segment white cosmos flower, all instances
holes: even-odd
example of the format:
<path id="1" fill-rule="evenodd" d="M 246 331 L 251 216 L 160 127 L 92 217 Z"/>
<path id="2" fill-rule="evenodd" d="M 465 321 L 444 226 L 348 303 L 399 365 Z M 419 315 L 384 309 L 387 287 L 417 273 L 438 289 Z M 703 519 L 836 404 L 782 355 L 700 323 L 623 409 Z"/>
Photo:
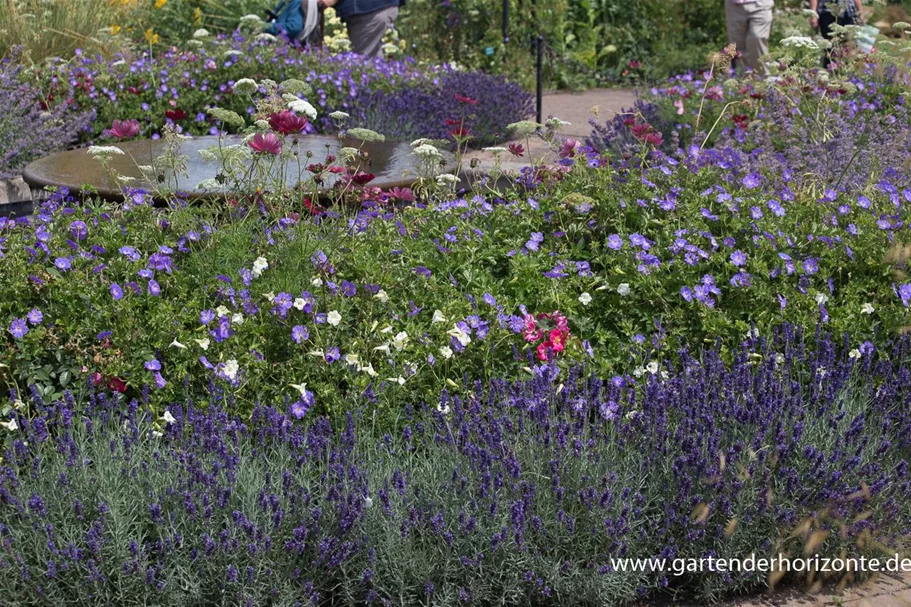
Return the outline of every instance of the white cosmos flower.
<path id="1" fill-rule="evenodd" d="M 269 266 L 267 260 L 263 257 L 258 257 L 253 264 L 252 272 L 251 272 L 254 277 L 259 277 Z"/>
<path id="2" fill-rule="evenodd" d="M 302 398 L 304 398 L 307 396 L 306 383 L 299 384 L 291 384 L 289 385 L 300 393 Z"/>
<path id="3" fill-rule="evenodd" d="M 406 332 L 402 331 L 395 336 L 393 340 L 393 346 L 399 351 L 403 350 L 407 345 L 409 341 L 409 337 Z"/>
<path id="4" fill-rule="evenodd" d="M 163 415 L 161 419 L 167 423 L 169 425 L 173 424 L 177 422 L 176 418 L 173 416 L 169 410 L 166 410 Z"/>
<path id="5" fill-rule="evenodd" d="M 437 323 L 446 322 L 447 319 L 445 317 L 439 309 L 435 310 L 432 319 L 432 323 Z"/>
<path id="6" fill-rule="evenodd" d="M 871 303 L 866 303 L 861 307 L 861 312 L 864 314 L 873 314 L 875 310 Z"/>
<path id="7" fill-rule="evenodd" d="M 327 322 L 331 325 L 335 327 L 339 325 L 342 319 L 342 318 L 339 312 L 335 310 L 331 310 L 327 315 Z"/>
<path id="8" fill-rule="evenodd" d="M 303 310 L 306 304 L 306 301 L 302 298 L 296 298 L 293 303 L 293 307 L 297 309 L 298 310 Z"/>
<path id="9" fill-rule="evenodd" d="M 239 364 L 235 359 L 231 359 L 226 362 L 223 368 L 223 372 L 225 376 L 232 380 L 236 379 L 237 374 L 239 370 Z"/>
<path id="10" fill-rule="evenodd" d="M 579 297 L 578 300 L 585 306 L 589 305 L 592 300 L 592 296 L 587 292 L 583 292 Z"/>
<path id="11" fill-rule="evenodd" d="M 471 342 L 471 338 L 469 334 L 457 326 L 447 332 L 450 335 L 456 338 L 462 346 L 467 346 Z"/>
<path id="12" fill-rule="evenodd" d="M 387 303 L 389 300 L 388 294 L 382 289 L 380 289 L 373 297 L 378 299 L 383 303 Z"/>
<path id="13" fill-rule="evenodd" d="M 442 346 L 439 351 L 442 356 L 446 359 L 450 359 L 453 355 L 453 350 L 448 346 Z"/>

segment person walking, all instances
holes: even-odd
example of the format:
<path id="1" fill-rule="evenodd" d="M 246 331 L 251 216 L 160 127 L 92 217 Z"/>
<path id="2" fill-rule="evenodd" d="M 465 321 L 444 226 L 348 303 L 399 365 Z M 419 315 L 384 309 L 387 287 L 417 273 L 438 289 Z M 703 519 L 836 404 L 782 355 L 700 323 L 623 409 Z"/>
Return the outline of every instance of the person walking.
<path id="1" fill-rule="evenodd" d="M 725 0 L 726 22 L 729 43 L 735 44 L 743 65 L 755 72 L 765 74 L 766 70 L 760 58 L 768 53 L 768 43 L 772 22 L 772 10 L 774 6 L 774 0 Z"/>
<path id="2" fill-rule="evenodd" d="M 318 0 L 321 8 L 335 7 L 336 12 L 341 20 L 346 24 L 352 51 L 366 58 L 374 58 L 378 56 L 382 48 L 382 40 L 387 30 L 393 27 L 399 11 L 399 7 L 404 4 L 406 0 Z"/>
<path id="3" fill-rule="evenodd" d="M 298 40 L 303 44 L 309 44 L 317 45 L 321 43 L 319 28 L 319 10 L 317 0 L 282 0 L 273 11 L 267 11 L 269 18 L 269 23 L 264 32 L 274 35 L 284 33 L 292 41 Z"/>
<path id="4" fill-rule="evenodd" d="M 810 0 L 810 9 L 817 13 L 818 17 L 811 17 L 810 21 L 811 27 L 819 30 L 821 36 L 826 40 L 831 40 L 833 36 L 832 25 L 836 24 L 840 26 L 855 25 L 862 21 L 861 11 L 862 7 L 862 0 Z M 831 62 L 831 49 L 826 49 L 823 58 L 823 67 L 827 70 Z"/>

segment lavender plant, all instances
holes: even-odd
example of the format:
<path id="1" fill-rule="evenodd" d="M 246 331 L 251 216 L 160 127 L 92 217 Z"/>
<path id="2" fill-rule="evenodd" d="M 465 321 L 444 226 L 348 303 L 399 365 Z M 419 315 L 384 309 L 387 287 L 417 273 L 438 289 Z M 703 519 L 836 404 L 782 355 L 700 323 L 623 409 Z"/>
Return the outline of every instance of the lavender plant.
<path id="1" fill-rule="evenodd" d="M 337 430 L 323 418 L 304 425 L 286 413 L 261 405 L 248 420 L 189 400 L 169 407 L 161 417 L 149 416 L 147 404 L 94 393 L 83 403 L 25 398 L 4 432 L 6 447 L 0 481 L 0 589 L 23 605 L 63 603 L 172 604 L 612 604 L 669 593 L 709 600 L 770 583 L 765 572 L 702 573 L 623 569 L 617 558 L 667 559 L 798 556 L 806 550 L 837 559 L 899 550 L 909 530 L 909 417 L 903 405 L 911 393 L 907 339 L 853 356 L 840 341 L 820 331 L 808 349 L 799 329 L 783 326 L 768 340 L 747 340 L 729 365 L 714 350 L 681 352 L 679 365 L 657 365 L 640 379 L 627 374 L 601 380 L 576 367 L 565 373 L 548 364 L 532 380 L 465 384 L 463 396 L 444 395 L 431 406 L 408 407 L 395 434 L 375 427 L 370 415 L 353 415 Z"/>
<path id="2" fill-rule="evenodd" d="M 83 135 L 90 126 L 93 115 L 91 111 L 74 112 L 64 105 L 47 105 L 36 87 L 23 82 L 23 68 L 21 64 L 21 49 L 14 49 L 0 61 L 0 179 L 7 179 L 17 174 L 19 170 L 32 160 L 67 147 Z M 47 108 L 42 110 L 42 103 Z"/>

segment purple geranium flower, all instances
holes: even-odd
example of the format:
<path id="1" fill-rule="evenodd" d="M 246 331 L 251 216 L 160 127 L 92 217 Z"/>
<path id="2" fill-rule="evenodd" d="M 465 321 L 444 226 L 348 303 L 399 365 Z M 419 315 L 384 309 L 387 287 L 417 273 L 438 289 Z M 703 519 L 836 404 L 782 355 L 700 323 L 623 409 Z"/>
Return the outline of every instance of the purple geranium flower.
<path id="1" fill-rule="evenodd" d="M 29 331 L 26 320 L 22 318 L 18 318 L 13 320 L 9 328 L 9 332 L 12 334 L 15 339 L 22 339 Z"/>
<path id="2" fill-rule="evenodd" d="M 309 331 L 306 326 L 297 325 L 293 327 L 291 332 L 292 340 L 299 344 L 308 339 L 309 337 Z"/>
<path id="3" fill-rule="evenodd" d="M 28 321 L 31 325 L 36 326 L 42 323 L 43 319 L 43 315 L 41 311 L 36 308 L 34 308 L 28 312 L 27 317 Z"/>
<path id="4" fill-rule="evenodd" d="M 121 287 L 116 283 L 111 283 L 110 292 L 114 300 L 119 300 L 123 298 L 123 291 Z"/>

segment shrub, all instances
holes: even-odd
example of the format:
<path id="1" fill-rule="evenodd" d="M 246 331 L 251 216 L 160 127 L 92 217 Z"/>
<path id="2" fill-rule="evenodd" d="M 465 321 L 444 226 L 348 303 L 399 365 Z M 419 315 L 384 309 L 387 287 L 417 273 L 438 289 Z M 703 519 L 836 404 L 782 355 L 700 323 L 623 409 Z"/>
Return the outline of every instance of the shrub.
<path id="1" fill-rule="evenodd" d="M 96 112 L 92 132 L 84 141 L 99 140 L 114 120 L 138 119 L 144 122 L 143 136 L 158 137 L 166 124 L 174 124 L 190 135 L 217 133 L 215 121 L 205 110 L 215 105 L 247 116 L 251 111 L 248 97 L 232 95 L 234 83 L 243 78 L 280 82 L 291 78 L 306 81 L 315 91 L 307 97 L 320 112 L 320 118 L 312 123 L 307 132 L 332 132 L 337 126 L 326 114 L 338 109 L 393 128 L 387 135 L 411 139 L 439 132 L 446 134 L 444 120 L 453 116 L 458 103 L 444 87 L 451 85 L 477 96 L 473 128 L 479 141 L 490 141 L 503 131 L 506 124 L 525 118 L 530 111 L 530 96 L 514 84 L 481 74 L 419 68 L 410 60 L 364 60 L 351 53 L 332 55 L 254 39 L 247 40 L 236 32 L 233 37 L 208 40 L 202 48 L 186 50 L 172 48 L 162 53 L 108 61 L 99 56 L 81 56 L 68 63 L 58 62 L 34 71 L 41 92 L 69 108 Z M 378 120 L 375 105 L 403 113 Z M 414 103 L 431 103 L 436 112 L 425 114 Z"/>
<path id="2" fill-rule="evenodd" d="M 450 139 L 452 130 L 464 126 L 472 133 L 472 145 L 489 145 L 509 138 L 511 134 L 506 127 L 518 117 L 526 117 L 534 112 L 532 96 L 517 85 L 502 78 L 477 72 L 443 72 L 426 86 L 407 87 L 390 91 L 378 91 L 359 103 L 360 119 L 363 125 L 398 139 L 415 139 L 419 137 Z M 461 102 L 456 94 L 469 100 Z"/>
<path id="3" fill-rule="evenodd" d="M 747 341 L 729 366 L 713 351 L 682 353 L 679 367 L 661 365 L 640 379 L 622 375 L 608 380 L 548 367 L 529 381 L 467 384 L 465 397 L 444 396 L 433 406 L 407 408 L 403 431 L 385 435 L 366 417 L 351 416 L 338 432 L 323 418 L 304 426 L 284 412 L 258 407 L 248 421 L 189 401 L 169 408 L 162 420 L 150 417 L 144 404 L 95 394 L 84 404 L 68 399 L 49 406 L 36 397 L 14 415 L 19 427 L 7 433 L 0 487 L 2 591 L 23 604 L 115 602 L 120 605 L 169 604 L 421 604 L 616 604 L 671 591 L 708 600 L 768 584 L 766 572 L 699 573 L 621 570 L 616 559 L 690 559 L 813 554 L 842 559 L 891 553 L 909 530 L 909 416 L 904 405 L 910 395 L 907 340 L 855 359 L 823 332 L 809 350 L 795 328 L 783 327 L 770 342 Z"/>

